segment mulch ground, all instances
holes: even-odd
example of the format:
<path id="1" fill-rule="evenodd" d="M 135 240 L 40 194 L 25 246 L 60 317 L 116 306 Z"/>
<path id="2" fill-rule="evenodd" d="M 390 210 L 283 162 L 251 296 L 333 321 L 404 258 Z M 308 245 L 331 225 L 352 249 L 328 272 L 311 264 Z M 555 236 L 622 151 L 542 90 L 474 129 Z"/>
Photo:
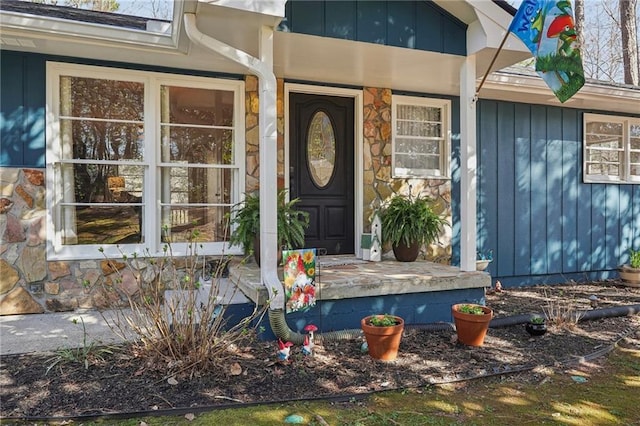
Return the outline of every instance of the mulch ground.
<path id="1" fill-rule="evenodd" d="M 263 402 L 323 397 L 344 397 L 387 389 L 422 387 L 431 384 L 468 379 L 488 375 L 506 375 L 514 380 L 531 381 L 543 380 L 546 374 L 581 360 L 606 355 L 615 343 L 640 348 L 640 315 L 580 321 L 574 329 L 553 327 L 542 337 L 530 337 L 521 325 L 490 329 L 482 347 L 467 347 L 457 343 L 454 331 L 428 331 L 413 327 L 405 330 L 398 359 L 390 362 L 375 361 L 361 350 L 362 339 L 317 345 L 313 357 L 305 357 L 295 347 L 288 363 L 277 362 L 275 342 L 250 341 L 231 349 L 233 357 L 216 371 L 199 377 L 165 377 L 159 369 L 147 365 L 124 347 L 86 367 L 80 363 L 61 363 L 45 373 L 55 353 L 44 353 L 3 356 L 0 363 L 0 418 L 67 417 L 176 408 L 200 407 L 225 404 Z M 590 296 L 598 297 L 597 308 L 640 304 L 640 290 L 612 282 L 543 286 L 507 290 L 487 295 L 487 305 L 494 309 L 497 318 L 519 314 L 541 312 L 544 305 L 562 309 L 592 310 Z"/>

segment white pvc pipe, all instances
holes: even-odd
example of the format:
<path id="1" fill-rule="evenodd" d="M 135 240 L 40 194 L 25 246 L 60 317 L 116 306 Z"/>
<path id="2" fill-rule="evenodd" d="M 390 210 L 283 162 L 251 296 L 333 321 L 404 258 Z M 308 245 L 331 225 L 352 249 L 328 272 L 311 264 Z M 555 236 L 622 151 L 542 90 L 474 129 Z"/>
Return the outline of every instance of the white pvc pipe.
<path id="1" fill-rule="evenodd" d="M 190 12 L 184 15 L 185 30 L 190 40 L 199 46 L 217 53 L 245 67 L 259 78 L 259 119 L 260 183 L 260 232 L 261 282 L 268 290 L 270 301 L 270 309 L 284 309 L 284 289 L 277 273 L 277 227 L 276 223 L 277 207 L 277 139 L 276 78 L 272 70 L 273 50 L 273 28 L 263 26 L 260 35 L 260 60 L 240 50 L 200 32 L 196 24 L 196 15 Z"/>

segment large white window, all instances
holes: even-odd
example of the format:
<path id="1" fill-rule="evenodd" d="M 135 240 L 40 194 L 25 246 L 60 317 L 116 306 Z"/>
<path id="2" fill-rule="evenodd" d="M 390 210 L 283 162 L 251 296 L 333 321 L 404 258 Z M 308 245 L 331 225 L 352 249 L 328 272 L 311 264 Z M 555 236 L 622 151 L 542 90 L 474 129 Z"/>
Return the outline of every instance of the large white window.
<path id="1" fill-rule="evenodd" d="M 392 160 L 394 177 L 437 178 L 448 178 L 450 171 L 450 101 L 446 100 L 394 95 L 392 100 L 393 149 Z"/>
<path id="2" fill-rule="evenodd" d="M 632 183 L 640 182 L 640 118 L 623 117 L 592 114 L 584 114 L 584 182 Z"/>
<path id="3" fill-rule="evenodd" d="M 100 248 L 109 256 L 120 256 L 119 251 L 160 254 L 169 240 L 175 253 L 184 253 L 194 230 L 198 235 L 199 251 L 204 254 L 219 254 L 228 249 L 225 215 L 238 200 L 243 187 L 244 137 L 243 82 L 56 63 L 49 63 L 47 67 L 48 78 L 47 151 L 48 254 L 50 258 L 77 259 L 101 257 Z"/>

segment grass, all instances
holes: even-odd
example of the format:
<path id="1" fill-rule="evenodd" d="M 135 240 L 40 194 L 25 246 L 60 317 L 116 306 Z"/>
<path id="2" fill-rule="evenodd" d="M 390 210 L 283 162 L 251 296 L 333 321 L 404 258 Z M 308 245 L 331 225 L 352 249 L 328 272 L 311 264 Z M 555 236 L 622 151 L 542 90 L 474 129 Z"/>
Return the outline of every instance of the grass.
<path id="1" fill-rule="evenodd" d="M 305 424 L 321 426 L 330 425 L 370 426 L 395 425 L 506 425 L 521 424 L 541 425 L 545 424 L 580 425 L 640 424 L 640 412 L 637 407 L 640 388 L 640 350 L 618 349 L 607 358 L 598 362 L 603 368 L 593 366 L 546 375 L 528 383 L 507 376 L 482 379 L 454 385 L 432 386 L 414 390 L 384 392 L 372 395 L 363 400 L 334 403 L 324 401 L 316 402 L 300 402 L 211 411 L 207 413 L 196 413 L 192 420 L 182 417 L 156 417 L 82 424 L 105 425 L 109 424 L 130 425 L 209 425 L 213 424 L 266 426 L 284 424 L 284 419 L 291 414 L 301 415 Z M 571 378 L 577 374 L 587 379 L 581 384 Z"/>

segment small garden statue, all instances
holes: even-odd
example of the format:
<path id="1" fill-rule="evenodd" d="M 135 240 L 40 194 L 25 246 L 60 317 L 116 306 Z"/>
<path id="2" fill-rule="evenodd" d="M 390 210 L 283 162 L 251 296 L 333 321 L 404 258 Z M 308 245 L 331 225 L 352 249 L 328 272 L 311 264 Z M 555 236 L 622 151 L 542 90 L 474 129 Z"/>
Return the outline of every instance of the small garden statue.
<path id="1" fill-rule="evenodd" d="M 284 362 L 288 361 L 290 354 L 290 347 L 294 345 L 292 343 L 288 341 L 285 343 L 280 339 L 278 339 L 278 347 L 279 349 L 277 353 L 279 362 L 280 361 Z"/>
<path id="2" fill-rule="evenodd" d="M 309 356 L 313 354 L 313 350 L 314 344 L 312 340 L 311 342 L 309 335 L 306 335 L 304 339 L 303 348 L 302 347 L 302 352 L 305 356 Z"/>

